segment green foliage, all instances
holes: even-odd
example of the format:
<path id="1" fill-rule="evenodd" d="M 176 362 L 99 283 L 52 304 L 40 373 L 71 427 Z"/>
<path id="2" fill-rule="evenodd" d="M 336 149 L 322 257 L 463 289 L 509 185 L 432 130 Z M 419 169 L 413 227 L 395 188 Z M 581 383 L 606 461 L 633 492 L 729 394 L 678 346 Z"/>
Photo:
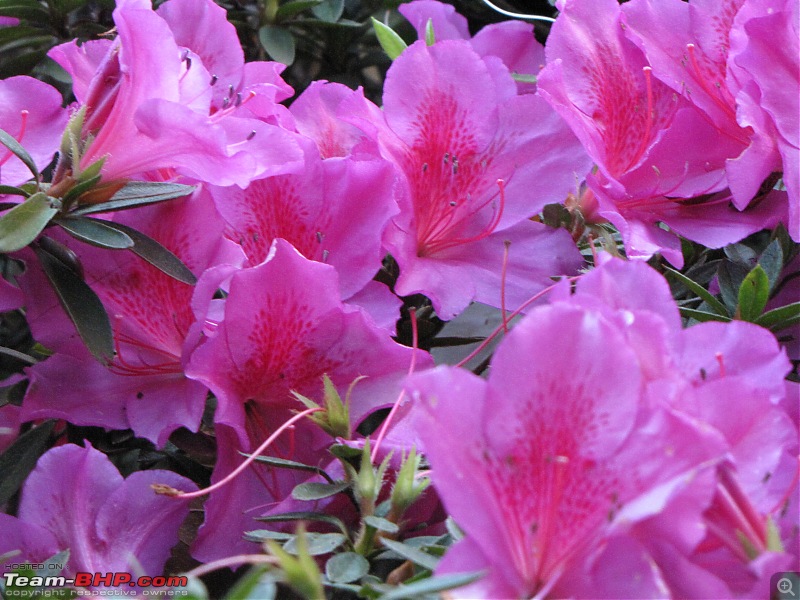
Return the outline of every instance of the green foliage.
<path id="1" fill-rule="evenodd" d="M 22 434 L 0 456 L 0 505 L 4 505 L 19 489 L 25 479 L 35 466 L 40 456 L 48 449 L 50 437 L 56 421 L 48 421 Z"/>
<path id="2" fill-rule="evenodd" d="M 779 228 L 766 237 L 762 234 L 757 234 L 741 242 L 725 247 L 721 253 L 701 248 L 696 254 L 693 246 L 688 247 L 689 254 L 694 260 L 682 273 L 665 265 L 661 266 L 666 276 L 674 281 L 673 292 L 677 298 L 682 316 L 692 322 L 745 320 L 763 326 L 776 333 L 794 326 L 800 321 L 800 302 L 767 310 L 770 299 L 776 295 L 785 280 L 796 275 L 785 271 L 795 252 L 793 243 L 787 244 L 784 238 L 786 232 Z M 709 287 L 715 277 L 719 290 L 717 294 L 710 293 Z"/>

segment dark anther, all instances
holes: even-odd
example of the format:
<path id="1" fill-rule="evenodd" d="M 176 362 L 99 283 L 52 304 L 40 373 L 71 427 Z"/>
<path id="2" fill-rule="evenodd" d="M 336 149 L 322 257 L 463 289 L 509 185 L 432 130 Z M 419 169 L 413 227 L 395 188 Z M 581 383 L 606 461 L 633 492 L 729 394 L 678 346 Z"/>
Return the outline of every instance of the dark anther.
<path id="1" fill-rule="evenodd" d="M 235 106 L 237 107 L 241 105 L 242 103 L 242 95 L 241 93 L 237 93 L 236 95 Z"/>
<path id="2" fill-rule="evenodd" d="M 217 82 L 218 80 L 218 76 L 216 75 L 212 75 L 210 83 L 210 86 L 214 86 Z"/>
<path id="3" fill-rule="evenodd" d="M 246 139 L 248 141 L 252 140 L 255 136 L 256 134 L 256 130 L 252 130 L 248 135 Z"/>

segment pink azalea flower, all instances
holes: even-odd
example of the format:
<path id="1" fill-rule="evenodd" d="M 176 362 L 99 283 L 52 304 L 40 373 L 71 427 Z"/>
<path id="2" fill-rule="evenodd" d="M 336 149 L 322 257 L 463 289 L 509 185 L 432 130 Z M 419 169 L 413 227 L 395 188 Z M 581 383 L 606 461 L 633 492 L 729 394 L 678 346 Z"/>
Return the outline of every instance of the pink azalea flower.
<path id="1" fill-rule="evenodd" d="M 0 513 L 0 528 L 3 532 L 0 542 L 0 554 L 17 550 L 23 553 L 14 557 L 14 562 L 43 563 L 58 552 L 70 550 L 69 560 L 62 574 L 68 578 L 78 572 L 141 572 L 152 576 L 161 574 L 171 549 L 178 541 L 178 529 L 190 510 L 187 502 L 156 495 L 150 487 L 154 483 L 164 483 L 182 491 L 191 492 L 197 489 L 194 483 L 170 471 L 154 470 L 137 472 L 124 479 L 104 454 L 89 446 L 85 448 L 70 444 L 52 449 L 43 455 L 23 486 L 18 518 Z"/>
<path id="2" fill-rule="evenodd" d="M 266 261 L 255 267 L 234 271 L 220 268 L 207 271 L 199 282 L 194 302 L 198 319 L 215 318 L 218 324 L 207 326 L 207 339 L 192 356 L 186 373 L 210 388 L 219 401 L 215 416 L 220 457 L 212 479 L 217 482 L 241 462 L 239 452 L 252 452 L 289 415 L 288 409 L 301 406 L 291 394 L 292 390 L 314 399 L 322 398 L 322 374 L 328 374 L 338 389 L 345 390 L 359 377 L 367 376 L 353 388 L 350 411 L 353 422 L 357 423 L 370 411 L 392 403 L 410 364 L 412 350 L 392 342 L 386 331 L 378 328 L 357 308 L 341 304 L 338 278 L 334 267 L 306 259 L 285 240 L 276 239 Z M 296 482 L 296 474 L 267 470 L 261 465 L 243 474 L 236 482 L 211 495 L 206 505 L 206 520 L 192 552 L 198 559 L 206 560 L 253 549 L 242 538 L 242 532 L 254 529 L 253 515 L 284 499 Z M 285 457 L 317 462 L 327 446 L 317 428 L 298 426 L 284 445 Z M 211 305 L 214 315 L 207 314 L 212 293 L 225 278 L 230 278 L 229 294 L 224 301 L 224 315 Z M 417 358 L 418 369 L 432 364 L 425 353 Z"/>
<path id="3" fill-rule="evenodd" d="M 581 261 L 569 236 L 563 231 L 554 231 L 528 220 L 547 203 L 561 201 L 587 169 L 586 157 L 558 117 L 535 95 L 517 95 L 514 81 L 498 60 L 482 60 L 464 40 L 445 40 L 430 47 L 418 41 L 395 60 L 386 78 L 383 115 L 368 106 L 348 120 L 368 130 L 376 128 L 382 154 L 397 165 L 402 177 L 399 195 L 400 213 L 387 233 L 385 245 L 401 267 L 395 290 L 401 296 L 422 292 L 430 298 L 439 316 L 449 320 L 475 299 L 499 307 L 505 245 L 510 243 L 505 282 L 507 304 L 514 307 L 542 288 L 548 277 L 573 271 Z"/>
<path id="4" fill-rule="evenodd" d="M 168 21 L 152 10 L 147 0 L 121 0 L 113 14 L 119 36 L 115 41 L 90 42 L 79 47 L 73 42 L 56 47 L 49 54 L 74 77 L 76 96 L 87 109 L 83 135 L 94 137 L 82 159 L 83 167 L 107 155 L 102 172 L 106 179 L 124 178 L 158 169 L 162 169 L 220 185 L 246 185 L 252 178 L 271 173 L 289 172 L 298 167 L 300 153 L 290 133 L 268 122 L 278 111 L 273 100 L 285 97 L 286 88 L 274 67 L 237 70 L 235 49 L 217 56 L 218 47 L 204 38 L 203 57 L 212 57 L 210 68 L 221 67 L 220 74 L 210 73 L 198 54 L 178 44 L 194 44 L 199 39 L 186 30 L 186 14 L 194 15 L 198 20 L 189 21 L 195 28 L 221 30 L 230 43 L 231 27 L 221 11 L 210 7 L 208 2 L 179 3 L 174 7 L 163 7 L 163 13 L 178 29 L 174 34 Z M 240 110 L 251 98 L 265 113 L 257 118 L 250 109 Z M 228 86 L 221 102 L 215 87 L 221 75 Z M 247 82 L 256 72 L 265 77 L 263 82 Z M 257 92 L 252 85 L 261 85 Z"/>
<path id="5" fill-rule="evenodd" d="M 229 225 L 225 235 L 241 245 L 252 267 L 266 260 L 274 239 L 283 238 L 309 259 L 326 263 L 335 267 L 339 276 L 341 298 L 348 300 L 360 293 L 362 297 L 374 298 L 377 309 L 376 319 L 392 330 L 399 315 L 400 301 L 392 295 L 387 287 L 372 280 L 383 264 L 382 235 L 391 217 L 398 212 L 393 196 L 394 170 L 388 162 L 381 160 L 356 160 L 340 158 L 321 159 L 312 140 L 304 139 L 305 168 L 302 173 L 276 176 L 255 180 L 245 189 L 234 187 L 211 189 L 217 208 Z"/>
<path id="6" fill-rule="evenodd" d="M 729 65 L 731 74 L 744 82 L 736 100 L 747 110 L 741 110 L 743 124 L 757 128 L 766 120 L 770 124 L 762 127 L 770 133 L 782 160 L 783 180 L 789 199 L 788 231 L 795 241 L 800 241 L 800 110 L 799 18 L 797 3 L 792 1 L 774 2 L 748 2 L 737 15 L 731 34 L 732 49 Z"/>
<path id="7" fill-rule="evenodd" d="M 433 0 L 416 0 L 412 2 L 401 4 L 398 9 L 414 26 L 420 39 L 425 41 L 427 24 L 430 19 L 432 24 L 436 41 L 448 39 L 457 39 L 470 40 L 473 48 L 482 58 L 493 56 L 499 58 L 512 73 L 535 77 L 545 64 L 544 48 L 535 38 L 532 24 L 511 20 L 485 26 L 474 37 L 470 36 L 467 19 L 455 11 L 454 6 Z M 534 93 L 536 89 L 535 82 L 517 82 L 519 93 Z"/>
<path id="8" fill-rule="evenodd" d="M 324 159 L 339 157 L 374 158 L 377 153 L 375 142 L 360 129 L 344 120 L 351 111 L 348 107 L 352 104 L 358 105 L 371 104 L 365 98 L 362 89 L 353 90 L 341 84 L 321 81 L 314 81 L 291 105 L 290 110 L 298 132 L 316 142 L 320 156 Z"/>
<path id="9" fill-rule="evenodd" d="M 207 392 L 203 385 L 184 376 L 184 367 L 197 339 L 188 335 L 195 320 L 191 307 L 193 287 L 168 276 L 132 253 L 90 248 L 81 244 L 80 254 L 87 281 L 102 300 L 112 321 L 117 355 L 107 368 L 91 357 L 37 269 L 30 269 L 24 279 L 29 321 L 36 339 L 56 353 L 28 370 L 31 381 L 23 406 L 26 418 L 63 418 L 77 424 L 119 429 L 130 428 L 162 447 L 171 432 L 181 426 L 196 430 L 201 418 Z M 187 199 L 118 214 L 116 219 L 158 240 L 183 260 L 191 270 L 199 275 L 207 268 L 219 264 L 240 264 L 243 258 L 237 246 L 222 236 L 223 225 L 208 194 L 200 193 Z"/>
<path id="10" fill-rule="evenodd" d="M 62 134 L 67 122 L 67 112 L 61 107 L 62 99 L 60 93 L 54 88 L 31 77 L 19 76 L 0 81 L 0 128 L 13 137 L 24 147 L 31 156 L 39 169 L 44 169 L 51 161 L 60 144 Z M 4 146 L 0 146 L 0 184 L 17 186 L 33 178 L 30 170 L 12 153 Z"/>
<path id="11" fill-rule="evenodd" d="M 659 405 L 647 406 L 640 359 L 615 324 L 600 313 L 561 303 L 532 311 L 497 348 L 488 382 L 447 366 L 413 377 L 411 387 L 420 397 L 418 424 L 435 486 L 447 509 L 468 535 L 446 554 L 438 570 L 443 573 L 487 569 L 487 577 L 458 591 L 458 597 L 600 596 L 659 597 L 664 593 L 663 580 L 631 542 L 610 542 L 633 524 L 660 512 L 701 473 L 723 456 L 724 446 L 718 436 L 700 429 L 691 421 Z M 700 514 L 682 514 L 684 522 L 700 521 Z M 636 565 L 626 575 L 618 569 L 621 564 Z M 602 563 L 602 548 L 614 550 Z"/>
<path id="12" fill-rule="evenodd" d="M 469 535 L 446 555 L 440 570 L 447 572 L 489 568 L 488 578 L 462 591 L 465 597 L 529 597 L 533 594 L 578 597 L 745 597 L 765 590 L 771 574 L 797 561 L 797 425 L 783 407 L 788 360 L 770 332 L 748 323 L 706 323 L 684 330 L 666 281 L 645 264 L 611 260 L 579 279 L 574 293 L 564 284 L 551 297 L 554 305 L 534 311 L 499 345 L 487 383 L 459 370 L 441 369 L 411 377 L 411 386 L 422 400 L 408 415 L 420 432 L 423 448 L 432 463 L 434 483 L 447 508 Z M 595 439 L 619 435 L 601 460 L 591 453 Z M 616 464 L 624 465 L 627 489 L 597 465 L 616 473 Z M 778 529 L 783 551 L 767 536 L 770 519 Z M 612 420 L 623 416 L 623 403 L 636 425 L 629 427 Z M 602 412 L 603 426 L 595 425 L 606 394 L 613 413 Z M 469 481 L 478 489 L 466 493 L 463 486 Z M 590 517 L 606 508 L 608 518 Z M 605 389 L 611 380 L 618 390 Z"/>
<path id="13" fill-rule="evenodd" d="M 554 25 L 546 49 L 548 64 L 538 78 L 539 93 L 565 118 L 597 164 L 597 171 L 586 179 L 599 204 L 598 214 L 612 222 L 621 231 L 629 257 L 647 258 L 660 250 L 672 264 L 682 265 L 679 240 L 656 224 L 663 222 L 682 235 L 716 248 L 774 223 L 782 216 L 773 201 L 765 201 L 754 211 L 741 213 L 730 207 L 725 168 L 727 158 L 738 156 L 742 149 L 741 141 L 721 136 L 705 115 L 654 76 L 644 54 L 624 34 L 620 6 L 614 1 L 588 3 L 564 1 L 562 14 Z M 736 226 L 723 228 L 717 225 L 721 217 Z"/>

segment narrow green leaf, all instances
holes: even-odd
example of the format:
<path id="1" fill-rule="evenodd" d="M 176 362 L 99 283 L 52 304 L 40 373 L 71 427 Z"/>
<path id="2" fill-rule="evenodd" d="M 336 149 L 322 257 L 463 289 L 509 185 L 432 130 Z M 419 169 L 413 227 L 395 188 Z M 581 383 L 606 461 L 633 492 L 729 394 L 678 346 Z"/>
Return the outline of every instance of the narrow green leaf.
<path id="1" fill-rule="evenodd" d="M 46 8 L 34 0 L 7 0 L 0 3 L 0 16 L 6 16 L 29 20 L 29 21 L 42 23 L 47 22 L 50 16 Z"/>
<path id="2" fill-rule="evenodd" d="M 435 35 L 433 23 L 432 18 L 429 18 L 426 24 L 425 33 L 425 40 L 427 46 L 433 46 L 435 43 Z"/>
<path id="3" fill-rule="evenodd" d="M 318 482 L 308 482 L 299 484 L 293 489 L 291 494 L 294 499 L 308 501 L 323 499 L 337 494 L 350 487 L 350 483 L 345 481 L 330 484 Z"/>
<path id="4" fill-rule="evenodd" d="M 134 241 L 125 233 L 107 225 L 104 221 L 85 217 L 58 217 L 54 222 L 78 240 L 100 247 L 110 249 L 128 249 L 133 247 Z"/>
<path id="5" fill-rule="evenodd" d="M 406 559 L 426 569 L 433 571 L 439 562 L 437 558 L 418 549 L 403 543 L 383 538 L 381 541 L 386 548 Z"/>
<path id="6" fill-rule="evenodd" d="M 358 580 L 369 572 L 370 564 L 363 556 L 354 552 L 343 552 L 333 556 L 326 562 L 325 571 L 328 580 L 334 583 L 349 583 Z"/>
<path id="7" fill-rule="evenodd" d="M 389 592 L 380 596 L 380 600 L 397 600 L 413 598 L 436 594 L 444 591 L 458 588 L 469 584 L 483 577 L 486 573 L 482 572 L 459 573 L 427 578 L 408 585 L 401 585 Z"/>
<path id="8" fill-rule="evenodd" d="M 261 27 L 258 34 L 260 43 L 269 56 L 274 60 L 289 66 L 294 62 L 296 49 L 294 38 L 290 31 L 282 27 L 268 24 Z"/>
<path id="9" fill-rule="evenodd" d="M 96 176 L 82 181 L 73 186 L 63 197 L 63 201 L 66 206 L 70 206 L 72 202 L 85 192 L 95 187 L 101 180 L 101 175 Z"/>
<path id="10" fill-rule="evenodd" d="M 281 5 L 276 12 L 276 21 L 281 22 L 291 18 L 303 12 L 308 9 L 321 4 L 323 0 L 294 0 Z"/>
<path id="11" fill-rule="evenodd" d="M 292 534 L 268 530 L 252 530 L 254 531 L 245 532 L 243 537 L 247 541 L 259 543 L 269 540 L 276 540 L 285 541 L 295 536 Z"/>
<path id="12" fill-rule="evenodd" d="M 738 294 L 741 284 L 748 273 L 748 269 L 736 263 L 726 260 L 721 263 L 717 272 L 720 291 L 723 301 L 728 310 L 728 314 L 734 314 L 738 305 Z"/>
<path id="13" fill-rule="evenodd" d="M 397 533 L 400 529 L 398 525 L 386 519 L 372 515 L 364 517 L 364 522 L 368 525 L 380 531 L 391 533 Z"/>
<path id="14" fill-rule="evenodd" d="M 268 573 L 266 565 L 257 565 L 250 568 L 246 574 L 238 580 L 230 589 L 225 596 L 225 600 L 273 600 L 277 594 L 277 588 L 276 583 L 272 574 Z"/>
<path id="15" fill-rule="evenodd" d="M 22 161 L 26 165 L 33 175 L 35 180 L 39 182 L 40 175 L 33 159 L 25 149 L 15 138 L 5 131 L 0 128 L 0 143 L 4 146 Z M 11 17 L 16 15 L 7 15 Z"/>
<path id="16" fill-rule="evenodd" d="M 780 241 L 775 238 L 762 253 L 758 259 L 758 263 L 765 271 L 769 280 L 769 286 L 770 292 L 774 289 L 780 277 L 783 266 L 783 253 Z"/>
<path id="17" fill-rule="evenodd" d="M 757 253 L 749 246 L 743 243 L 737 243 L 729 245 L 724 248 L 724 252 L 728 259 L 748 269 L 755 265 L 757 258 Z"/>
<path id="18" fill-rule="evenodd" d="M 114 222 L 106 222 L 106 225 L 124 233 L 133 240 L 134 245 L 128 249 L 158 269 L 177 280 L 193 286 L 197 281 L 195 276 L 177 256 L 154 239 L 137 230 L 122 224 Z"/>
<path id="19" fill-rule="evenodd" d="M 730 322 L 732 318 L 709 312 L 687 308 L 679 308 L 682 317 L 695 319 L 696 321 L 703 322 L 711 321 Z"/>
<path id="20" fill-rule="evenodd" d="M 340 19 L 344 10 L 344 0 L 324 0 L 322 3 L 312 8 L 312 13 L 321 20 L 330 23 L 334 23 Z"/>
<path id="21" fill-rule="evenodd" d="M 408 46 L 405 42 L 393 29 L 379 21 L 373 17 L 372 22 L 373 27 L 378 40 L 385 53 L 388 55 L 391 60 L 395 60 Z"/>
<path id="22" fill-rule="evenodd" d="M 310 556 L 316 556 L 328 554 L 340 546 L 346 541 L 346 537 L 341 533 L 316 533 L 312 532 L 305 534 L 307 545 L 307 551 Z M 283 549 L 287 552 L 294 555 L 298 555 L 300 550 L 298 546 L 298 536 L 294 536 L 283 545 Z"/>
<path id="23" fill-rule="evenodd" d="M 6 185 L 0 185 L 0 194 L 7 195 L 19 195 L 24 197 L 28 197 L 30 195 L 26 191 L 18 187 Z"/>
<path id="24" fill-rule="evenodd" d="M 774 309 L 760 315 L 754 322 L 759 325 L 766 328 L 772 328 L 798 316 L 800 316 L 800 302 L 798 302 Z"/>
<path id="25" fill-rule="evenodd" d="M 33 469 L 36 463 L 47 447 L 47 442 L 55 424 L 55 420 L 50 420 L 32 429 L 18 437 L 0 456 L 0 505 L 4 505 L 16 492 Z"/>
<path id="26" fill-rule="evenodd" d="M 682 283 L 686 287 L 707 303 L 710 308 L 717 314 L 721 316 L 731 316 L 723 303 L 701 285 L 678 271 L 664 265 L 665 272 L 670 275 Z"/>
<path id="27" fill-rule="evenodd" d="M 362 23 L 348 19 L 342 18 L 335 22 L 330 22 L 319 19 L 311 18 L 307 18 L 293 22 L 293 25 L 302 26 L 306 26 L 318 29 L 322 28 L 329 29 L 338 29 L 342 30 L 351 29 L 358 29 L 364 26 Z"/>
<path id="28" fill-rule="evenodd" d="M 321 513 L 305 512 L 292 512 L 275 515 L 271 515 L 259 517 L 254 517 L 255 521 L 269 522 L 313 521 L 323 522 L 333 526 L 340 530 L 341 532 L 346 534 L 348 530 L 344 523 L 339 519 L 335 517 Z"/>
<path id="29" fill-rule="evenodd" d="M 154 182 L 143 182 L 137 181 L 128 183 L 114 194 L 108 201 L 95 204 L 82 206 L 71 213 L 72 216 L 77 216 L 128 209 L 132 208 L 187 196 L 194 191 L 195 187 L 181 184 Z"/>
<path id="30" fill-rule="evenodd" d="M 14 252 L 23 248 L 33 242 L 59 210 L 52 205 L 50 198 L 44 192 L 38 192 L 0 217 L 0 253 Z"/>
<path id="31" fill-rule="evenodd" d="M 267 464 L 273 467 L 312 472 L 325 478 L 330 484 L 334 483 L 334 480 L 322 469 L 318 467 L 304 464 L 294 461 L 268 456 L 259 456 L 255 458 L 255 461 Z M 244 453 L 239 453 L 248 458 L 251 455 Z"/>
<path id="32" fill-rule="evenodd" d="M 75 326 L 82 340 L 93 356 L 102 363 L 108 364 L 114 356 L 113 333 L 108 315 L 101 301 L 91 288 L 68 266 L 40 246 L 34 245 L 34 249 L 46 275 L 56 293 L 63 308 Z"/>
<path id="33" fill-rule="evenodd" d="M 743 320 L 753 322 L 761 315 L 768 301 L 770 286 L 768 276 L 764 270 L 760 265 L 756 265 L 745 278 L 739 289 L 738 298 L 738 315 Z"/>

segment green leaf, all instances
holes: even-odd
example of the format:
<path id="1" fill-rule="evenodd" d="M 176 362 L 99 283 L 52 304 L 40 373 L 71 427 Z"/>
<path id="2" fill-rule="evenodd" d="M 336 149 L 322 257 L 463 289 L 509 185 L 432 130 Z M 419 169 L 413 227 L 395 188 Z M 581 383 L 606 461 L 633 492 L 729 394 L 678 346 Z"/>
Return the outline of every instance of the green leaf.
<path id="1" fill-rule="evenodd" d="M 267 567 L 263 565 L 258 565 L 250 568 L 246 574 L 235 583 L 225 596 L 225 600 L 273 600 L 277 595 L 277 587 L 274 577 L 271 573 L 267 573 Z"/>
<path id="2" fill-rule="evenodd" d="M 40 23 L 45 23 L 49 21 L 50 16 L 45 7 L 35 0 L 2 0 L 0 3 L 0 15 L 18 18 Z"/>
<path id="3" fill-rule="evenodd" d="M 400 529 L 398 525 L 386 519 L 372 515 L 368 515 L 363 519 L 366 524 L 380 531 L 391 533 L 397 533 Z"/>
<path id="4" fill-rule="evenodd" d="M 264 522 L 280 522 L 303 521 L 312 521 L 323 522 L 333 526 L 340 530 L 342 533 L 347 534 L 348 530 L 344 523 L 336 517 L 320 513 L 306 512 L 300 511 L 298 512 L 292 512 L 275 515 L 270 515 L 259 517 L 254 517 L 254 520 Z"/>
<path id="5" fill-rule="evenodd" d="M 754 322 L 758 325 L 767 328 L 776 328 L 781 329 L 785 328 L 784 322 L 794 318 L 800 316 L 800 301 L 775 309 L 769 311 L 760 315 Z"/>
<path id="6" fill-rule="evenodd" d="M 318 482 L 307 482 L 299 484 L 293 489 L 291 494 L 294 499 L 308 501 L 323 499 L 337 494 L 349 488 L 351 483 L 344 481 L 331 484 Z"/>
<path id="7" fill-rule="evenodd" d="M 30 195 L 26 191 L 18 187 L 6 185 L 0 185 L 0 194 L 7 195 L 19 195 L 24 197 L 28 197 Z"/>
<path id="8" fill-rule="evenodd" d="M 445 521 L 445 526 L 449 535 L 453 540 L 455 542 L 459 541 L 464 538 L 464 533 L 452 517 L 449 515 Z"/>
<path id="9" fill-rule="evenodd" d="M 50 420 L 32 429 L 18 437 L 0 456 L 0 505 L 5 505 L 16 492 L 33 469 L 39 458 L 47 448 L 49 438 L 55 424 L 55 420 Z"/>
<path id="10" fill-rule="evenodd" d="M 345 552 L 334 555 L 326 562 L 325 571 L 328 580 L 334 583 L 349 583 L 358 580 L 369 572 L 370 565 L 368 560 L 359 554 L 352 552 Z"/>
<path id="11" fill-rule="evenodd" d="M 330 23 L 336 23 L 341 17 L 344 10 L 344 0 L 324 0 L 322 3 L 312 8 L 312 13 L 321 20 Z"/>
<path id="12" fill-rule="evenodd" d="M 728 309 L 728 314 L 734 314 L 738 305 L 738 291 L 744 279 L 747 275 L 748 269 L 736 263 L 729 261 L 723 261 L 720 265 L 718 271 L 718 282 L 722 298 L 725 305 Z"/>
<path id="13" fill-rule="evenodd" d="M 335 22 L 330 22 L 319 19 L 311 18 L 304 19 L 293 22 L 293 25 L 302 26 L 309 26 L 312 28 L 343 29 L 358 29 L 364 26 L 362 23 L 348 19 L 342 18 Z"/>
<path id="14" fill-rule="evenodd" d="M 448 590 L 465 586 L 479 579 L 486 574 L 482 572 L 457 573 L 434 577 L 427 578 L 408 585 L 401 585 L 389 592 L 380 596 L 380 600 L 398 600 L 436 594 Z"/>
<path id="15" fill-rule="evenodd" d="M 288 66 L 294 62 L 296 49 L 294 37 L 287 29 L 277 26 L 268 24 L 261 27 L 258 34 L 259 40 L 263 48 L 272 59 Z"/>
<path id="16" fill-rule="evenodd" d="M 709 312 L 695 309 L 685 308 L 679 308 L 682 317 L 694 319 L 699 322 L 715 321 L 726 322 L 730 322 L 732 318 Z"/>
<path id="17" fill-rule="evenodd" d="M 281 22 L 291 18 L 303 12 L 308 9 L 316 6 L 322 3 L 323 0 L 294 0 L 281 5 L 276 12 L 276 21 Z"/>
<path id="18" fill-rule="evenodd" d="M 724 248 L 724 252 L 728 259 L 748 269 L 752 268 L 756 264 L 757 255 L 756 251 L 744 243 L 737 243 L 735 244 L 730 244 Z"/>
<path id="19" fill-rule="evenodd" d="M 276 540 L 285 541 L 294 537 L 294 534 L 287 533 L 268 530 L 254 530 L 249 532 L 245 532 L 243 536 L 246 541 L 249 541 L 259 543 L 269 540 Z"/>
<path id="20" fill-rule="evenodd" d="M 395 60 L 408 46 L 405 42 L 393 29 L 379 21 L 373 17 L 372 22 L 373 27 L 378 40 L 385 53 L 388 55 L 391 60 Z"/>
<path id="21" fill-rule="evenodd" d="M 177 280 L 193 286 L 197 281 L 195 276 L 177 256 L 154 239 L 137 230 L 122 224 L 114 222 L 106 222 L 106 225 L 124 233 L 133 240 L 134 245 L 128 249 L 158 269 Z"/>
<path id="22" fill-rule="evenodd" d="M 431 18 L 429 18 L 426 24 L 425 31 L 425 40 L 427 46 L 433 46 L 435 43 L 435 34 L 434 29 L 433 22 Z"/>
<path id="23" fill-rule="evenodd" d="M 758 263 L 764 270 L 768 276 L 770 292 L 774 289 L 780 277 L 783 266 L 784 259 L 781 244 L 779 240 L 775 238 L 762 253 L 758 259 Z"/>
<path id="24" fill-rule="evenodd" d="M 0 407 L 10 404 L 17 406 L 21 406 L 25 394 L 29 383 L 28 379 L 24 379 L 13 384 L 0 387 Z"/>
<path id="25" fill-rule="evenodd" d="M 87 179 L 76 184 L 63 196 L 63 201 L 66 206 L 70 206 L 74 200 L 78 199 L 80 195 L 96 186 L 101 180 L 101 176 L 98 175 L 94 177 Z"/>
<path id="26" fill-rule="evenodd" d="M 334 456 L 341 459 L 345 459 L 360 458 L 362 455 L 362 449 L 352 447 L 345 444 L 334 444 L 329 448 L 329 452 Z"/>
<path id="27" fill-rule="evenodd" d="M 328 554 L 343 544 L 347 540 L 346 536 L 341 533 L 312 533 L 305 533 L 308 555 L 313 556 Z M 298 546 L 298 537 L 294 536 L 283 545 L 283 549 L 287 552 L 294 555 L 298 555 L 300 550 Z"/>
<path id="28" fill-rule="evenodd" d="M 128 249 L 134 246 L 134 241 L 125 233 L 107 225 L 106 222 L 97 219 L 82 217 L 58 217 L 54 222 L 78 240 L 100 247 L 110 249 Z"/>
<path id="29" fill-rule="evenodd" d="M 15 138 L 5 131 L 0 128 L 0 144 L 4 145 L 12 153 L 16 156 L 26 165 L 33 175 L 35 180 L 39 182 L 40 175 L 33 159 L 19 142 Z M 0 14 L 4 14 L 1 9 Z M 15 15 L 7 15 L 11 17 Z"/>
<path id="30" fill-rule="evenodd" d="M 325 478 L 330 484 L 334 483 L 333 479 L 322 469 L 318 467 L 304 464 L 299 462 L 289 460 L 270 456 L 258 456 L 254 460 L 275 467 L 310 472 L 317 474 Z M 239 453 L 248 458 L 251 455 L 244 453 Z"/>
<path id="31" fill-rule="evenodd" d="M 701 285 L 678 271 L 664 265 L 665 272 L 670 275 L 682 283 L 686 287 L 707 303 L 710 308 L 717 314 L 721 316 L 731 316 L 723 303 Z"/>
<path id="32" fill-rule="evenodd" d="M 170 183 L 131 181 L 119 190 L 107 201 L 95 204 L 82 206 L 72 212 L 71 216 L 77 216 L 128 209 L 132 208 L 187 196 L 195 190 L 194 186 Z"/>
<path id="33" fill-rule="evenodd" d="M 438 563 L 438 559 L 418 549 L 403 543 L 383 538 L 381 541 L 386 548 L 406 559 L 426 569 L 433 571 L 436 567 Z"/>
<path id="34" fill-rule="evenodd" d="M 51 220 L 58 213 L 58 208 L 53 207 L 50 199 L 44 192 L 38 192 L 0 217 L 0 253 L 14 252 L 23 248 L 34 241 Z"/>
<path id="35" fill-rule="evenodd" d="M 114 355 L 113 333 L 108 315 L 101 301 L 91 288 L 68 266 L 37 244 L 34 249 L 46 275 L 56 293 L 63 308 L 75 326 L 83 342 L 94 357 L 102 363 L 107 364 L 111 361 Z"/>
<path id="36" fill-rule="evenodd" d="M 760 265 L 756 265 L 745 278 L 739 289 L 738 298 L 738 309 L 737 314 L 743 320 L 753 322 L 761 315 L 768 301 L 770 286 L 768 276 L 764 270 Z"/>

